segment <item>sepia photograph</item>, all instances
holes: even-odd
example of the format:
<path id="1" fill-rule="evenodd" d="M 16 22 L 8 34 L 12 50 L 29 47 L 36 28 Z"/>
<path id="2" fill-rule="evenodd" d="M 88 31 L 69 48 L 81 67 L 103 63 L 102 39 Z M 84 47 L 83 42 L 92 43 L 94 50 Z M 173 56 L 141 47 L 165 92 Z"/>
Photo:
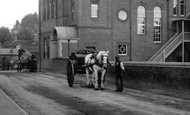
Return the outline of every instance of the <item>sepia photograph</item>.
<path id="1" fill-rule="evenodd" d="M 190 0 L 1 0 L 0 9 L 0 115 L 190 115 Z"/>

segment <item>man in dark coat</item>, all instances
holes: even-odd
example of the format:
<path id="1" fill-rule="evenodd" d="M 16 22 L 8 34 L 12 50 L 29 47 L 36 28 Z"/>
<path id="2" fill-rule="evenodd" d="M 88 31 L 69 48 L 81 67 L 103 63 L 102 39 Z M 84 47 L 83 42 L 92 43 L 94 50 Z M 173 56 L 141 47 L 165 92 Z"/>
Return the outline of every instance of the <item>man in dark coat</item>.
<path id="1" fill-rule="evenodd" d="M 120 57 L 117 55 L 115 58 L 115 75 L 116 73 L 115 77 L 116 91 L 121 92 L 123 91 L 123 78 L 122 73 L 125 72 L 125 68 L 124 67 L 123 62 L 121 62 Z"/>

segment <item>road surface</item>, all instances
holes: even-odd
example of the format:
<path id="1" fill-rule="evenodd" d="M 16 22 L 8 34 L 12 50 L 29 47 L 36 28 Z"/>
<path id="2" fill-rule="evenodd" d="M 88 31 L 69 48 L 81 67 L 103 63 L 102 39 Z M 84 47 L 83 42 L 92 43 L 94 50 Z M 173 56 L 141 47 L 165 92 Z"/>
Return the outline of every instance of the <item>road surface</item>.
<path id="1" fill-rule="evenodd" d="M 166 96 L 135 90 L 129 89 L 125 89 L 123 93 L 114 92 L 113 87 L 108 85 L 107 86 L 106 90 L 100 91 L 95 91 L 95 90 L 82 87 L 80 84 L 75 84 L 73 88 L 68 87 L 65 77 L 58 76 L 51 74 L 47 75 L 42 73 L 19 73 L 14 72 L 10 73 L 0 73 L 0 86 L 3 91 L 7 94 L 19 105 L 26 111 L 31 115 L 190 115 L 190 100 L 188 100 Z"/>

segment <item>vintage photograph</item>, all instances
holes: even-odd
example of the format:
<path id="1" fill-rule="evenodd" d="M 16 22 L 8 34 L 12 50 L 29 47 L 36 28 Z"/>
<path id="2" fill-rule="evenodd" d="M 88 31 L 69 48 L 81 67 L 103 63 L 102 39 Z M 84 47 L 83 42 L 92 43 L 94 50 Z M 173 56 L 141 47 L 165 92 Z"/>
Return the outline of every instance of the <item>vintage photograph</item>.
<path id="1" fill-rule="evenodd" d="M 2 0 L 0 6 L 0 91 L 0 115 L 190 115 L 190 0 L 6 0 Z"/>

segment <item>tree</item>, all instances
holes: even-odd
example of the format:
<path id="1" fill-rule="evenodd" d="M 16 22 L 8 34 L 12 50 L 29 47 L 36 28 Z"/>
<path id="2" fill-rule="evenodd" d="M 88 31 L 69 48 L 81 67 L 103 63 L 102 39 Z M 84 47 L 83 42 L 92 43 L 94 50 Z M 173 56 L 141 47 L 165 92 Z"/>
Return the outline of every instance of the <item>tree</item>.
<path id="1" fill-rule="evenodd" d="M 17 39 L 20 40 L 33 40 L 34 38 L 34 34 L 38 33 L 38 16 L 35 12 L 34 14 L 29 14 L 24 17 L 21 22 L 21 23 L 18 22 L 18 20 L 13 28 L 14 29 L 12 30 L 17 32 Z"/>
<path id="2" fill-rule="evenodd" d="M 0 30 L 0 41 L 1 47 L 6 47 L 10 46 L 10 45 L 13 40 L 11 33 L 9 29 L 5 27 L 1 27 Z"/>

